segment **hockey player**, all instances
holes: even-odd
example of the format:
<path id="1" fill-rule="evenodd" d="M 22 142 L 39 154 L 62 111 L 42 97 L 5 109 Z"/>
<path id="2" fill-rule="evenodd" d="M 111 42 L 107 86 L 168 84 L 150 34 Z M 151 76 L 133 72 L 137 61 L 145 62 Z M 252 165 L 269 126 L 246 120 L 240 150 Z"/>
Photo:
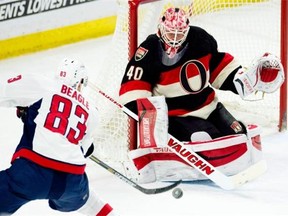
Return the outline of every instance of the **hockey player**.
<path id="1" fill-rule="evenodd" d="M 191 147 L 212 164 L 220 168 L 227 174 L 236 174 L 261 158 L 261 149 L 256 140 L 260 141 L 258 126 L 248 127 L 236 119 L 232 115 L 218 99 L 214 89 L 227 90 L 234 92 L 244 98 L 256 91 L 261 91 L 270 93 L 276 91 L 284 81 L 284 72 L 280 61 L 276 56 L 267 53 L 259 58 L 250 68 L 244 69 L 231 54 L 218 51 L 216 40 L 202 28 L 189 25 L 189 19 L 184 10 L 177 8 L 169 8 L 164 13 L 159 22 L 157 33 L 149 35 L 146 40 L 142 42 L 127 65 L 125 73 L 123 77 L 119 94 L 121 103 L 139 115 L 140 120 L 144 108 L 145 104 L 154 104 L 149 97 L 164 96 L 168 111 L 169 133 L 179 140 L 191 145 Z M 142 143 L 140 135 L 140 144 L 137 149 L 129 153 L 136 167 L 142 176 L 142 183 L 162 179 L 186 179 L 190 180 L 203 178 L 197 172 L 187 165 L 177 156 L 165 148 L 159 148 L 157 144 L 148 145 L 146 137 Z M 148 132 L 149 127 L 144 125 L 142 135 Z M 242 139 L 251 130 L 253 134 L 248 136 L 248 141 Z M 157 128 L 157 121 L 155 126 L 150 127 L 150 129 Z M 154 107 L 154 112 L 160 109 Z"/>
<path id="2" fill-rule="evenodd" d="M 17 115 L 21 117 L 24 124 L 23 134 L 12 158 L 10 167 L 0 172 L 0 215 L 10 215 L 14 213 L 23 205 L 33 200 L 42 199 L 48 200 L 50 208 L 63 212 L 78 211 L 84 215 L 93 216 L 97 215 L 110 216 L 115 215 L 111 206 L 98 198 L 93 191 L 89 190 L 88 179 L 85 171 L 86 159 L 94 150 L 92 133 L 98 123 L 98 112 L 83 93 L 82 88 L 87 86 L 88 78 L 86 68 L 81 62 L 71 59 L 64 59 L 56 73 L 56 79 L 28 73 L 1 73 L 0 82 L 0 107 L 19 107 Z"/>

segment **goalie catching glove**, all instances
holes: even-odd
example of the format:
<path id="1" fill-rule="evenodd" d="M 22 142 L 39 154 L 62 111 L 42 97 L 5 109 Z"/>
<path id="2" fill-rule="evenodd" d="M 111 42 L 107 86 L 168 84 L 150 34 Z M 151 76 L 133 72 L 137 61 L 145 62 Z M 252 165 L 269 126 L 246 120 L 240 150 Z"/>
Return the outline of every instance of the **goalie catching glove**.
<path id="1" fill-rule="evenodd" d="M 246 70 L 240 69 L 236 74 L 233 81 L 238 93 L 243 99 L 252 93 L 256 91 L 261 91 L 265 93 L 272 93 L 279 89 L 284 81 L 284 70 L 280 60 L 277 56 L 269 53 L 265 53 L 264 55 L 259 58 L 253 63 L 251 67 Z"/>

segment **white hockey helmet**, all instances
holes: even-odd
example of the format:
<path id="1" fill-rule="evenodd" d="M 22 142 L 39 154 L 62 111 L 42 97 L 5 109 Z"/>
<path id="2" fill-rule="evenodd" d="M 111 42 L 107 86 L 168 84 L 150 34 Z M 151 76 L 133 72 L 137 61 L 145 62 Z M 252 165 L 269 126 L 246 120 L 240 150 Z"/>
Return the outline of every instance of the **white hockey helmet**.
<path id="1" fill-rule="evenodd" d="M 179 8 L 168 8 L 164 13 L 162 17 L 160 18 L 158 26 L 159 31 L 158 33 L 161 39 L 169 46 L 175 48 L 180 47 L 185 40 L 188 34 L 189 30 L 189 20 L 188 16 L 184 10 Z"/>
<path id="2" fill-rule="evenodd" d="M 68 85 L 78 90 L 79 90 L 79 87 L 83 85 L 85 87 L 87 86 L 88 82 L 88 76 L 87 71 L 83 63 L 77 60 L 73 59 L 66 58 L 62 60 L 56 73 L 56 79 L 60 79 Z"/>

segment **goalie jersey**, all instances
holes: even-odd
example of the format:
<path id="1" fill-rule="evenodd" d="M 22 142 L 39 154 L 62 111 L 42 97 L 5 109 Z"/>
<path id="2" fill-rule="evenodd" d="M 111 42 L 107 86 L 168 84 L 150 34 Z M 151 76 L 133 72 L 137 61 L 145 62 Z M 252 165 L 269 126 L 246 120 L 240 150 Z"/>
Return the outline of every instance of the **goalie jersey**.
<path id="1" fill-rule="evenodd" d="M 228 53 L 218 52 L 218 47 L 216 40 L 202 28 L 191 26 L 186 41 L 182 44 L 183 48 L 177 52 L 173 58 L 169 58 L 163 48 L 163 44 L 157 34 L 150 35 L 138 48 L 133 57 L 128 63 L 121 85 L 119 94 L 121 103 L 127 106 L 134 111 L 136 110 L 132 102 L 139 98 L 143 98 L 152 96 L 165 95 L 169 116 L 197 116 L 206 119 L 213 109 L 214 110 L 218 101 L 215 91 L 211 86 L 217 89 L 226 90 L 230 90 L 237 94 L 233 81 L 234 75 L 241 67 L 237 62 L 233 56 Z"/>
<path id="2" fill-rule="evenodd" d="M 57 80 L 34 74 L 15 74 L 11 73 L 7 74 L 2 73 L 0 79 L 0 106 L 4 107 L 29 106 L 24 123 L 23 134 L 13 156 L 12 161 L 20 157 L 30 160 L 44 167 L 75 174 L 83 174 L 86 164 L 85 154 L 93 142 L 92 137 L 92 131 L 97 126 L 98 120 L 97 112 L 96 108 L 89 103 L 86 97 L 74 89 Z"/>

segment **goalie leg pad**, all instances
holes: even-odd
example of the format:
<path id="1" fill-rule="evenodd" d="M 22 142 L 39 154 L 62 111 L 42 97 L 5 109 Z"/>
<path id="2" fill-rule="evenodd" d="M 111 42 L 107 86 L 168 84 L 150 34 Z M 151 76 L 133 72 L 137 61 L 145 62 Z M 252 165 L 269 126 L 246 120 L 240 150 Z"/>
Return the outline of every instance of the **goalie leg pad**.
<path id="1" fill-rule="evenodd" d="M 247 136 L 243 134 L 240 134 L 222 137 L 211 140 L 184 143 L 194 151 L 207 158 L 207 161 L 227 175 L 233 175 L 238 173 L 255 163 L 259 161 L 262 157 L 260 134 L 260 128 L 256 125 L 248 125 L 248 130 L 251 137 L 251 144 L 248 143 Z M 189 166 L 180 158 L 166 147 L 159 148 L 155 148 L 149 148 L 132 150 L 129 155 L 139 173 L 142 182 L 165 181 L 170 180 L 176 181 L 180 179 L 185 180 L 197 180 L 208 179 L 193 168 Z"/>
<path id="2" fill-rule="evenodd" d="M 135 166 L 136 169 L 138 173 L 136 178 L 139 183 L 141 184 L 155 182 L 156 180 L 156 176 L 154 166 L 154 164 L 150 162 L 154 160 L 149 156 L 153 157 L 153 154 L 151 154 L 151 150 L 155 148 L 138 148 L 140 149 L 133 150 L 128 153 L 128 155 L 130 159 Z"/>

